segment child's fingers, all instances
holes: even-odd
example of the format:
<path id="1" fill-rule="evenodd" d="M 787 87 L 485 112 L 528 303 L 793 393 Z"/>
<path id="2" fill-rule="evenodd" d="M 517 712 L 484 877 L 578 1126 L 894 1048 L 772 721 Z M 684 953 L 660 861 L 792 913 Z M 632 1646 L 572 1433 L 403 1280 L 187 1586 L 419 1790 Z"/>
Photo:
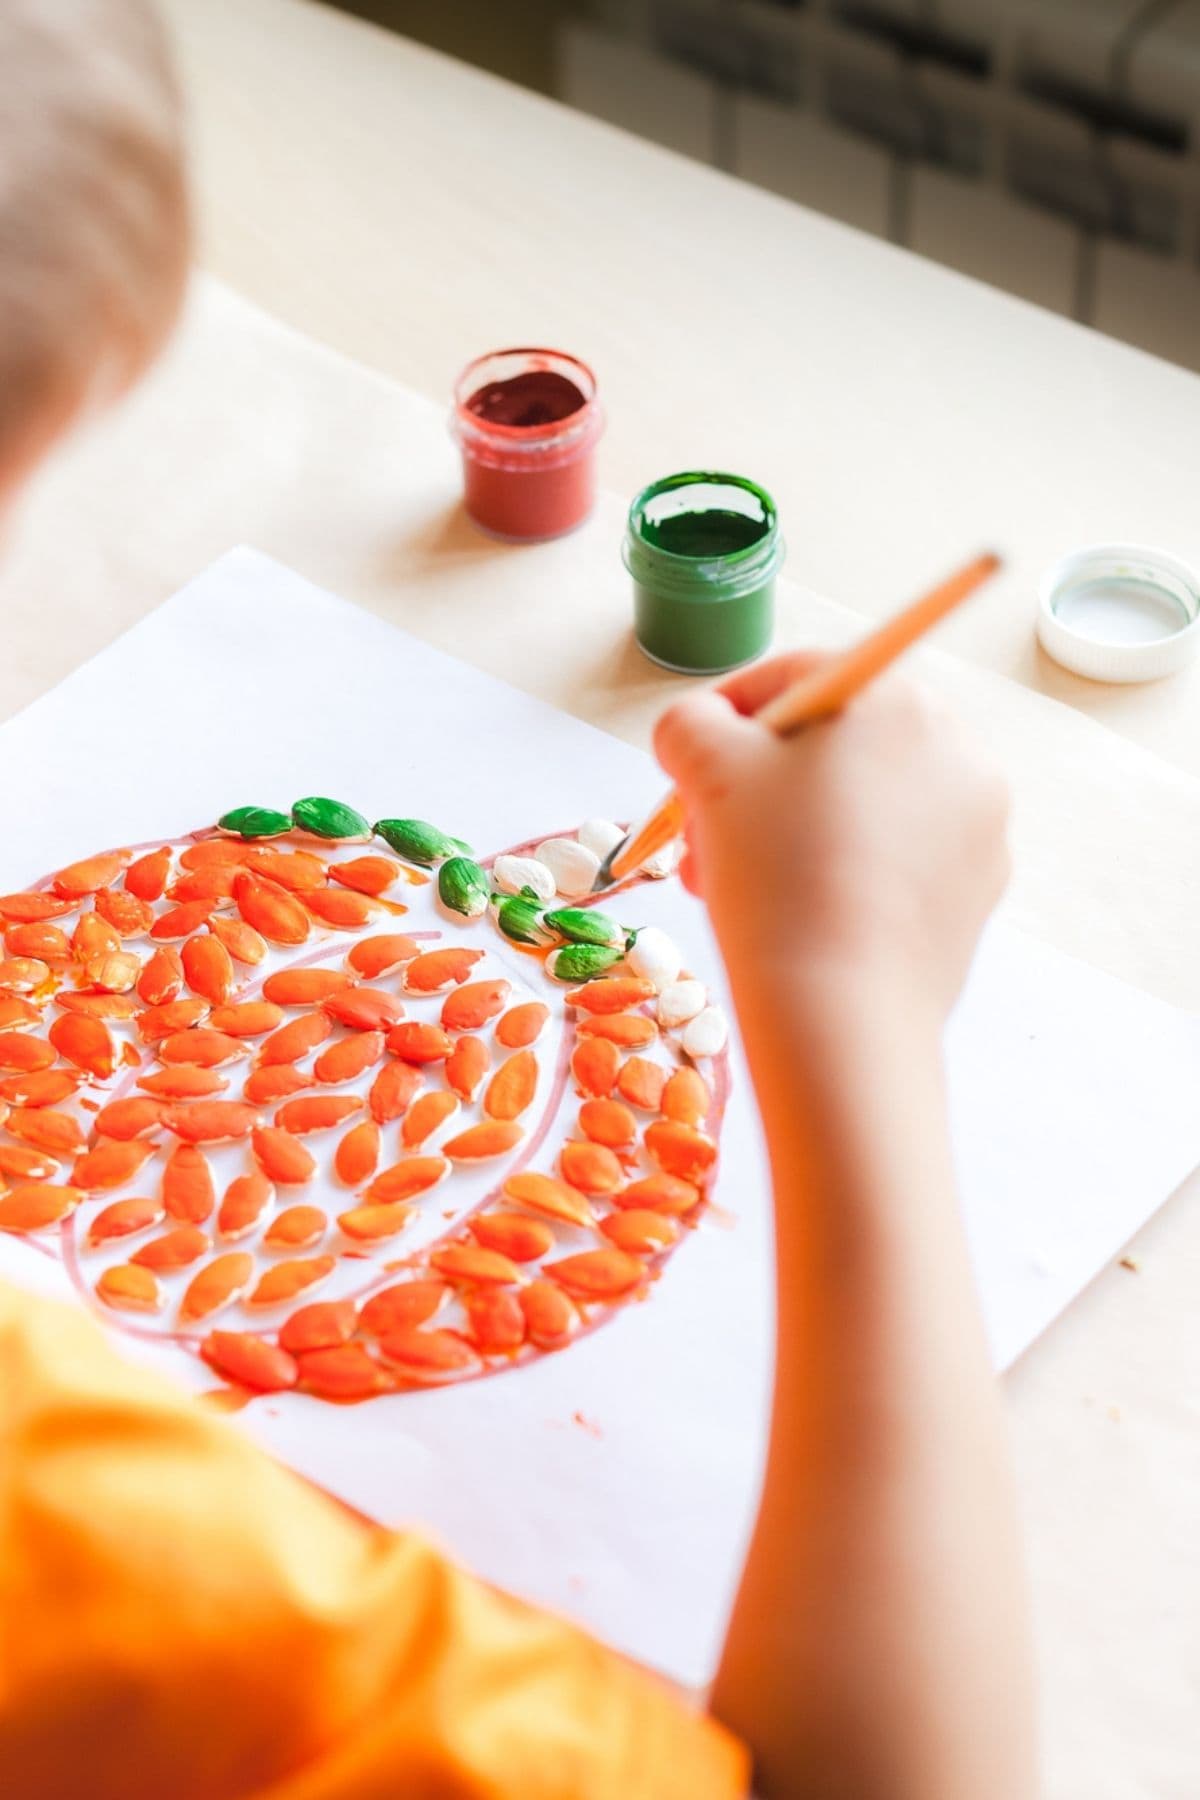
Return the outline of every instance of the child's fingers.
<path id="1" fill-rule="evenodd" d="M 721 683 L 717 691 L 725 697 L 739 714 L 753 714 L 793 683 L 830 659 L 828 653 L 800 651 L 778 656 L 737 671 Z"/>
<path id="2" fill-rule="evenodd" d="M 733 764 L 761 741 L 750 722 L 744 719 L 721 693 L 710 688 L 672 706 L 660 717 L 654 732 L 654 751 L 663 767 L 686 795 L 707 795 L 721 790 Z"/>

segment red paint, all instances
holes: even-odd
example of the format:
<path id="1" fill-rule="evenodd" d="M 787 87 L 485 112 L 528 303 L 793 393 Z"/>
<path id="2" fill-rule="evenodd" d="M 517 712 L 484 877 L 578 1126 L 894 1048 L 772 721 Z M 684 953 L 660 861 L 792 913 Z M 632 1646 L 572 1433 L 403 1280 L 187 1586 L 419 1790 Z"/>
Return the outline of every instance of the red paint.
<path id="1" fill-rule="evenodd" d="M 522 373 L 482 385 L 466 401 L 467 410 L 485 422 L 524 429 L 558 423 L 580 411 L 586 404 L 585 395 L 573 380 L 551 369 L 531 369 Z"/>
<path id="2" fill-rule="evenodd" d="M 561 352 L 516 348 L 492 353 L 470 364 L 456 383 L 452 427 L 462 452 L 466 511 L 479 526 L 501 537 L 526 541 L 553 538 L 574 529 L 591 512 L 595 497 L 595 447 L 603 426 L 594 376 L 585 364 Z"/>

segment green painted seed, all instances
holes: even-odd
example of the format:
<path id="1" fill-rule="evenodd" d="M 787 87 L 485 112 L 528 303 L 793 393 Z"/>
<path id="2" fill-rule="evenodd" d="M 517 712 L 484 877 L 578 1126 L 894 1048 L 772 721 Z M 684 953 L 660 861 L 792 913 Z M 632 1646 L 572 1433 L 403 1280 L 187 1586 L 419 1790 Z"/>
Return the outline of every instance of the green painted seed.
<path id="1" fill-rule="evenodd" d="M 441 902 L 448 909 L 470 919 L 478 918 L 486 912 L 490 893 L 488 878 L 482 868 L 467 856 L 453 856 L 442 863 L 438 875 L 438 891 Z"/>
<path id="2" fill-rule="evenodd" d="M 540 947 L 558 942 L 558 934 L 544 923 L 540 902 L 529 890 L 520 895 L 507 897 L 500 901 L 496 913 L 496 923 L 502 934 L 511 941 L 521 944 Z"/>
<path id="3" fill-rule="evenodd" d="M 428 867 L 459 852 L 471 854 L 470 847 L 450 837 L 429 822 L 417 819 L 383 819 L 375 823 L 373 829 L 395 852 L 409 861 Z"/>
<path id="4" fill-rule="evenodd" d="M 629 933 L 607 915 L 595 909 L 567 907 L 549 911 L 544 915 L 546 923 L 571 943 L 576 944 L 624 948 Z"/>
<path id="5" fill-rule="evenodd" d="M 252 840 L 281 836 L 292 829 L 292 819 L 288 814 L 260 806 L 249 805 L 236 808 L 222 815 L 218 822 L 218 830 Z"/>
<path id="6" fill-rule="evenodd" d="M 292 821 L 296 828 L 325 839 L 334 840 L 362 839 L 370 836 L 371 828 L 368 821 L 354 809 L 333 799 L 317 796 L 310 796 L 296 801 L 292 808 Z"/>
<path id="7" fill-rule="evenodd" d="M 553 952 L 546 962 L 546 969 L 556 980 L 572 983 L 585 982 L 603 975 L 621 959 L 621 950 L 601 945 L 573 943 Z"/>

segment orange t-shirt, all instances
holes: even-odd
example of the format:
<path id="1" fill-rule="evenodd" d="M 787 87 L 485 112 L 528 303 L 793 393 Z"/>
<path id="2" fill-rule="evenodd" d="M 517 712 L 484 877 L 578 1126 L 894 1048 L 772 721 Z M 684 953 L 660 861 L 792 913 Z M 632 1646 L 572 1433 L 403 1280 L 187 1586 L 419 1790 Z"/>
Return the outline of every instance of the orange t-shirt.
<path id="1" fill-rule="evenodd" d="M 418 1538 L 367 1527 L 257 1450 L 245 1437 L 155 1376 L 121 1361 L 84 1314 L 0 1287 L 0 1790 L 14 1800 L 427 1800 L 723 1800 L 747 1792 L 743 1749 L 711 1721 L 688 1711 L 666 1686 L 563 1622 L 502 1595 L 458 1570 Z"/>

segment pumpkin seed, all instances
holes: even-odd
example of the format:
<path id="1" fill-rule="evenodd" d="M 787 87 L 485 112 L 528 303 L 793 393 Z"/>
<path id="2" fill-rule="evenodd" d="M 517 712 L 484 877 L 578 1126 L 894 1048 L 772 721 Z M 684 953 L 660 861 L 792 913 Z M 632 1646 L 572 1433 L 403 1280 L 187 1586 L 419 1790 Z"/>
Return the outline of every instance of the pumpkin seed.
<path id="1" fill-rule="evenodd" d="M 529 889 L 542 901 L 553 900 L 557 891 L 552 873 L 544 864 L 531 857 L 502 855 L 496 858 L 493 868 L 493 876 L 497 887 L 505 894 L 518 895 Z"/>
<path id="2" fill-rule="evenodd" d="M 543 923 L 542 904 L 529 889 L 519 895 L 504 898 L 497 907 L 496 922 L 501 933 L 511 941 L 525 945 L 540 947 L 557 942 L 557 933 Z"/>
<path id="3" fill-rule="evenodd" d="M 630 968 L 636 975 L 653 982 L 655 987 L 660 991 L 677 981 L 682 968 L 682 954 L 667 934 L 658 927 L 648 926 L 639 930 L 627 951 L 627 961 Z"/>
<path id="4" fill-rule="evenodd" d="M 728 1037 L 728 1023 L 722 1010 L 716 1006 L 707 1006 L 686 1025 L 681 1039 L 682 1047 L 687 1055 L 697 1060 L 719 1054 L 725 1047 Z"/>
<path id="5" fill-rule="evenodd" d="M 592 908 L 561 908 L 545 913 L 545 922 L 571 943 L 624 947 L 628 933 L 606 914 Z"/>
<path id="6" fill-rule="evenodd" d="M 468 856 L 457 855 L 449 858 L 441 864 L 438 875 L 438 897 L 446 908 L 469 919 L 479 918 L 487 911 L 490 894 L 489 881 L 483 869 Z"/>
<path id="7" fill-rule="evenodd" d="M 236 808 L 222 815 L 218 821 L 218 830 L 250 840 L 275 837 L 289 832 L 292 828 L 292 820 L 288 814 L 264 807 L 249 805 Z"/>
<path id="8" fill-rule="evenodd" d="M 622 951 L 606 945 L 573 943 L 553 952 L 546 962 L 546 969 L 555 979 L 566 983 L 585 982 L 606 973 L 615 963 L 621 960 Z"/>
<path id="9" fill-rule="evenodd" d="M 311 796 L 299 800 L 292 806 L 292 820 L 296 828 L 321 838 L 335 840 L 363 839 L 370 836 L 371 829 L 367 820 L 351 807 L 330 798 Z"/>
<path id="10" fill-rule="evenodd" d="M 610 821 L 602 819 L 588 819 L 578 828 L 577 837 L 579 844 L 594 853 L 602 863 L 624 839 L 626 834 L 619 826 Z"/>
<path id="11" fill-rule="evenodd" d="M 377 821 L 373 829 L 395 852 L 410 861 L 428 867 L 456 853 L 470 854 L 470 848 L 451 838 L 435 826 L 424 820 L 395 818 Z"/>
<path id="12" fill-rule="evenodd" d="M 549 839 L 539 845 L 535 853 L 536 859 L 549 869 L 554 878 L 557 892 L 567 898 L 578 898 L 591 893 L 599 872 L 600 860 L 593 852 L 572 839 L 559 837 Z"/>
<path id="13" fill-rule="evenodd" d="M 658 1023 L 665 1030 L 676 1029 L 694 1019 L 705 1007 L 707 995 L 703 982 L 691 978 L 671 982 L 660 990 L 657 1008 Z"/>

